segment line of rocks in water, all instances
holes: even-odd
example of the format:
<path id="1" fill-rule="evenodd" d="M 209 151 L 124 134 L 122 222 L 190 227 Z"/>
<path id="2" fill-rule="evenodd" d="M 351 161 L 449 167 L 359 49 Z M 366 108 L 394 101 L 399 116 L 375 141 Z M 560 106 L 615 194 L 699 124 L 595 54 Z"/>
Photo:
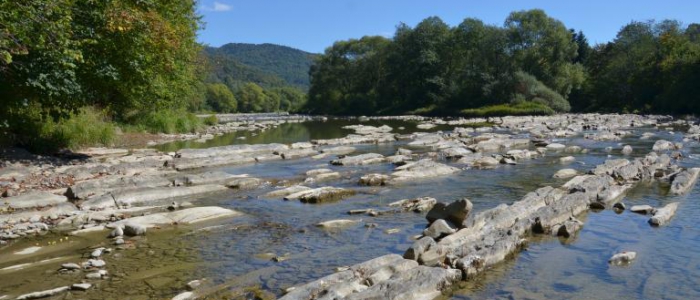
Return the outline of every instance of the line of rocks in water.
<path id="1" fill-rule="evenodd" d="M 416 241 L 402 256 L 391 254 L 352 266 L 347 270 L 335 273 L 312 282 L 290 289 L 283 299 L 431 299 L 439 296 L 460 280 L 470 280 L 490 267 L 501 262 L 527 246 L 527 237 L 533 234 L 546 234 L 568 238 L 576 233 L 584 225 L 576 217 L 590 208 L 619 200 L 629 188 L 638 182 L 666 178 L 670 180 L 672 185 L 682 186 L 685 192 L 695 183 L 700 169 L 683 170 L 673 165 L 667 155 L 660 156 L 653 152 L 645 157 L 632 160 L 610 160 L 590 171 L 588 175 L 577 176 L 559 188 L 545 187 L 528 194 L 522 199 L 510 205 L 503 204 L 469 217 L 472 207 L 468 199 L 463 199 L 449 204 L 437 203 L 427 214 L 429 225 L 424 232 L 424 236 Z M 654 212 L 649 224 L 658 226 L 668 222 L 677 209 L 678 203 L 673 203 Z M 613 265 L 629 264 L 636 256 L 635 252 L 623 252 L 613 256 L 608 262 Z"/>

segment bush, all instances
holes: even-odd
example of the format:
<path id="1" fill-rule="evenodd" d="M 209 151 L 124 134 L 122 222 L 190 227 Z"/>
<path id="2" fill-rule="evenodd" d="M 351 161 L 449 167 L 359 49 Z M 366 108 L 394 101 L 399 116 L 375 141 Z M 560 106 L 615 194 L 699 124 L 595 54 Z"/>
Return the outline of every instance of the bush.
<path id="1" fill-rule="evenodd" d="M 543 104 L 553 109 L 558 112 L 568 112 L 571 108 L 569 102 L 562 96 L 558 93 L 550 88 L 533 76 L 524 72 L 520 71 L 515 73 L 515 94 L 511 102 L 516 103 L 527 101 Z"/>
<path id="2" fill-rule="evenodd" d="M 197 131 L 203 127 L 203 121 L 194 114 L 182 111 L 170 110 L 160 110 L 137 116 L 137 118 L 134 122 L 137 126 L 151 133 L 165 133 L 169 134 L 180 133 L 192 133 Z"/>
<path id="3" fill-rule="evenodd" d="M 62 149 L 76 150 L 82 148 L 92 146 L 110 146 L 115 142 L 117 129 L 110 121 L 103 112 L 90 107 L 82 108 L 78 112 L 66 114 L 55 119 L 48 114 L 39 105 L 30 105 L 25 109 L 16 112 L 9 128 L 7 139 L 4 144 L 21 146 L 32 152 L 39 153 L 52 153 Z"/>
<path id="4" fill-rule="evenodd" d="M 213 114 L 203 119 L 204 124 L 210 126 L 217 125 L 218 123 L 218 119 L 215 114 L 214 116 Z"/>
<path id="5" fill-rule="evenodd" d="M 525 102 L 521 102 L 512 104 L 504 104 L 481 107 L 482 108 L 468 109 L 462 110 L 462 114 L 468 117 L 481 117 L 504 116 L 513 116 L 536 115 L 551 115 L 555 113 L 554 110 L 546 105 L 540 103 L 523 101 Z"/>

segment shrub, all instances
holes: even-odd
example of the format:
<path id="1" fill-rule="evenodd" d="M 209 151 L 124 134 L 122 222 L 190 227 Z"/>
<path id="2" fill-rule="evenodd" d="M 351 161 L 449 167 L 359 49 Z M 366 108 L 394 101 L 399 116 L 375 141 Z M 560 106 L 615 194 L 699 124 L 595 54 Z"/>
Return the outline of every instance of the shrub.
<path id="1" fill-rule="evenodd" d="M 7 127 L 5 145 L 17 145 L 23 147 L 32 152 L 39 153 L 51 153 L 61 149 L 70 149 L 74 150 L 90 146 L 111 146 L 117 138 L 117 129 L 104 113 L 94 108 L 86 107 L 74 113 L 67 113 L 58 117 L 53 117 L 38 105 L 30 105 L 25 108 L 15 112 Z"/>
<path id="2" fill-rule="evenodd" d="M 524 72 L 520 71 L 515 73 L 515 94 L 511 102 L 516 103 L 527 101 L 543 104 L 553 109 L 558 112 L 568 112 L 571 108 L 569 102 L 562 96 L 558 93 L 550 88 L 533 76 Z"/>
<path id="3" fill-rule="evenodd" d="M 151 133 L 165 133 L 169 134 L 180 133 L 192 133 L 202 128 L 203 121 L 194 114 L 182 111 L 170 110 L 160 110 L 151 112 L 138 116 L 134 123 L 139 127 Z"/>
<path id="4" fill-rule="evenodd" d="M 210 126 L 217 125 L 218 123 L 218 119 L 215 114 L 214 116 L 213 114 L 203 119 L 204 124 Z"/>

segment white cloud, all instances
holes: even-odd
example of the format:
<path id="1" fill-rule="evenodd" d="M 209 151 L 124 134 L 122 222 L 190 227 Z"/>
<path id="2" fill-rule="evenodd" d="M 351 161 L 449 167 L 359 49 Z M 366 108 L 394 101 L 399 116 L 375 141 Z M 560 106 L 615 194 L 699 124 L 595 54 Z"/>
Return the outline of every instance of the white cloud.
<path id="1" fill-rule="evenodd" d="M 220 12 L 224 12 L 232 10 L 232 6 L 228 4 L 215 1 L 212 6 L 202 5 L 201 9 L 204 11 Z"/>

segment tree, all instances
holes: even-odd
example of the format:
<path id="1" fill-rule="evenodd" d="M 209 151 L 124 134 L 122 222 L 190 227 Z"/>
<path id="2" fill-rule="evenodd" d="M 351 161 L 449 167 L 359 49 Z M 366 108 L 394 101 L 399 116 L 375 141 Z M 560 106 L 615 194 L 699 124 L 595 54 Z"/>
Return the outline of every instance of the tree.
<path id="1" fill-rule="evenodd" d="M 577 55 L 577 45 L 572 39 L 570 33 L 561 22 L 549 17 L 541 10 L 530 10 L 511 13 L 504 23 L 509 37 L 509 49 L 520 69 L 534 76 L 560 94 L 566 97 L 574 87 L 580 86 L 584 79 L 584 71 L 580 64 L 572 63 Z"/>
<path id="2" fill-rule="evenodd" d="M 264 111 L 267 99 L 263 89 L 255 83 L 246 83 L 240 88 L 236 94 L 239 104 L 239 110 L 242 112 L 260 112 Z"/>
<path id="3" fill-rule="evenodd" d="M 236 112 L 237 108 L 237 103 L 235 98 L 233 94 L 226 85 L 219 83 L 215 84 L 207 84 L 207 88 L 206 99 L 207 103 L 214 111 L 224 113 L 231 113 Z"/>

